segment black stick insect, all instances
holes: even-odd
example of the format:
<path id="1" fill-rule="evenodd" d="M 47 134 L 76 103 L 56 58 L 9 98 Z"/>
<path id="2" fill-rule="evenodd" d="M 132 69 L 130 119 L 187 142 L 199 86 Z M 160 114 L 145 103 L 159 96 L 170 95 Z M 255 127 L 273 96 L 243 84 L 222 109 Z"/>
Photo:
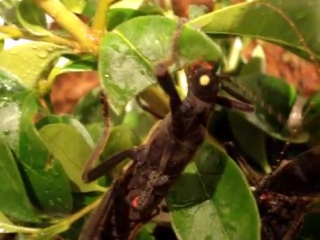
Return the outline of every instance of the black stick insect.
<path id="1" fill-rule="evenodd" d="M 224 144 L 228 153 L 238 164 L 242 169 L 246 176 L 251 186 L 253 186 L 253 192 L 255 196 L 259 210 L 262 224 L 261 235 L 263 240 L 290 240 L 296 235 L 301 227 L 304 215 L 311 212 L 320 212 L 316 208 L 312 208 L 312 204 L 320 202 L 320 146 L 311 149 L 297 156 L 291 160 L 283 160 L 279 166 L 274 171 L 258 180 L 251 175 L 251 169 L 244 159 L 235 148 L 231 141 Z"/>
<path id="2" fill-rule="evenodd" d="M 104 145 L 109 132 L 108 105 L 106 96 L 102 93 L 101 100 L 104 104 L 104 110 L 107 123 L 103 134 L 83 173 L 84 182 L 90 182 L 100 177 L 126 158 L 131 158 L 133 162 L 123 175 L 116 179 L 111 188 L 103 198 L 101 203 L 94 212 L 82 231 L 79 240 L 96 239 L 132 239 L 139 229 L 159 212 L 158 206 L 165 196 L 171 186 L 193 157 L 199 145 L 204 141 L 205 127 L 210 114 L 216 104 L 232 109 L 244 111 L 253 111 L 253 107 L 247 99 L 225 86 L 223 82 L 229 79 L 220 77 L 213 71 L 213 67 L 209 62 L 198 61 L 184 68 L 187 74 L 189 88 L 187 97 L 181 101 L 167 67 L 176 60 L 178 38 L 183 24 L 179 22 L 178 27 L 174 34 L 171 59 L 161 62 L 155 66 L 154 71 L 159 85 L 164 89 L 170 100 L 170 111 L 163 120 L 157 122 L 142 145 L 116 153 L 96 167 L 91 169 L 94 162 Z M 221 89 L 233 96 L 237 101 L 217 95 Z"/>

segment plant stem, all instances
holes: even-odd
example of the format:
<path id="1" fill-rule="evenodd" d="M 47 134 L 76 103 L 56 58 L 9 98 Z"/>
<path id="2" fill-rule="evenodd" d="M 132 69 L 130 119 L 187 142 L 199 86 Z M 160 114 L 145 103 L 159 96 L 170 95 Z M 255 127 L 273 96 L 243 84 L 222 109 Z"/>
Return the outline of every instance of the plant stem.
<path id="1" fill-rule="evenodd" d="M 70 225 L 74 222 L 81 218 L 86 214 L 91 211 L 99 205 L 102 199 L 102 196 L 95 201 L 74 214 L 68 217 L 66 220 Z"/>
<path id="2" fill-rule="evenodd" d="M 25 39 L 38 41 L 49 42 L 59 45 L 63 45 L 69 47 L 73 49 L 80 49 L 79 44 L 75 41 L 60 37 L 52 35 L 53 36 L 38 36 L 34 35 L 29 32 L 19 28 L 13 25 L 8 25 L 10 26 L 0 26 L 0 32 L 5 34 L 14 39 L 19 39 L 23 38 Z"/>
<path id="3" fill-rule="evenodd" d="M 97 38 L 100 40 L 105 32 L 106 32 L 106 21 L 108 9 L 110 5 L 112 2 L 112 0 L 98 0 L 98 3 L 97 10 L 94 17 L 93 22 L 92 29 Z"/>
<path id="4" fill-rule="evenodd" d="M 97 53 L 98 46 L 97 45 L 94 36 L 89 27 L 85 24 L 74 14 L 65 7 L 61 1 L 57 0 L 34 0 L 43 10 L 55 20 L 58 24 L 72 35 L 77 41 L 83 49 L 84 51 L 92 53 Z"/>

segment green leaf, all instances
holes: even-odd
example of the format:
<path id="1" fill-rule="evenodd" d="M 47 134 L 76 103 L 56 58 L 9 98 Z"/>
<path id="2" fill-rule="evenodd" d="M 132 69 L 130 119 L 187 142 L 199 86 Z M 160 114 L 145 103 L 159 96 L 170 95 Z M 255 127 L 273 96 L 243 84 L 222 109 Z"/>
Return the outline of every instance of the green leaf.
<path id="1" fill-rule="evenodd" d="M 108 25 L 107 29 L 110 31 L 111 30 L 118 26 L 120 24 L 129 20 L 130 19 L 140 16 L 146 15 L 146 13 L 142 12 L 143 11 L 133 9 L 125 8 L 113 8 L 115 9 L 110 9 L 108 13 L 108 22 L 107 20 Z"/>
<path id="2" fill-rule="evenodd" d="M 48 82 L 53 82 L 53 81 L 58 75 L 69 72 L 81 72 L 88 71 L 97 70 L 97 61 L 91 56 L 84 55 L 86 56 L 84 56 L 72 55 L 68 54 L 70 55 L 65 56 L 67 61 L 65 65 L 63 66 L 60 65 L 53 68 L 48 77 Z"/>
<path id="3" fill-rule="evenodd" d="M 155 240 L 155 237 L 154 237 L 152 232 L 154 228 L 155 227 L 151 224 L 153 223 L 148 223 L 150 224 L 145 225 L 138 233 L 135 237 L 135 240 Z"/>
<path id="4" fill-rule="evenodd" d="M 15 75 L 22 80 L 21 84 L 28 88 L 34 88 L 37 82 L 43 78 L 46 78 L 48 72 L 52 67 L 55 61 L 62 54 L 69 52 L 68 48 L 56 45 L 51 43 L 41 42 L 31 42 L 29 43 L 23 44 L 4 51 L 0 52 L 0 67 L 10 72 Z"/>
<path id="5" fill-rule="evenodd" d="M 17 17 L 21 25 L 26 29 L 32 33 L 36 35 L 46 36 L 50 36 L 53 34 L 46 30 L 47 26 L 45 15 L 44 11 L 32 0 L 24 0 L 19 3 L 19 5 L 17 11 Z"/>
<path id="6" fill-rule="evenodd" d="M 102 106 L 99 100 L 99 94 L 100 90 L 99 88 L 95 88 L 83 97 L 81 98 L 77 104 L 74 109 L 74 114 L 77 119 L 84 124 L 99 122 L 103 122 L 104 121 L 103 116 Z"/>
<path id="7" fill-rule="evenodd" d="M 144 16 L 132 19 L 120 25 L 111 32 L 105 35 L 102 40 L 99 55 L 99 68 L 102 84 L 109 94 L 111 106 L 115 112 L 119 114 L 127 102 L 143 90 L 156 82 L 153 70 L 153 67 L 157 61 L 166 59 L 171 55 L 173 33 L 176 28 L 177 23 L 167 18 L 158 16 Z M 214 60 L 219 60 L 222 54 L 221 49 L 208 37 L 204 34 L 186 25 L 183 29 L 179 38 L 179 62 L 182 67 L 186 62 L 190 63 L 197 59 Z"/>
<path id="8" fill-rule="evenodd" d="M 91 191 L 96 191 L 100 189 L 98 185 L 97 186 L 97 181 L 87 184 L 84 183 L 81 177 L 83 169 L 89 158 L 92 152 L 92 148 L 84 138 L 83 136 L 74 126 L 62 123 L 56 123 L 47 125 L 39 130 L 39 133 L 47 148 L 51 150 L 55 156 L 59 159 L 65 171 L 68 175 L 72 183 L 73 190 L 76 191 L 86 192 Z"/>
<path id="9" fill-rule="evenodd" d="M 14 158 L 7 144 L 4 139 L 0 138 L 0 150 L 1 154 L 0 161 L 0 182 L 3 184 L 0 184 L 0 211 L 16 221 L 29 222 L 40 222 L 40 220 L 37 216 L 34 208 L 31 204 L 26 193 L 24 185 Z M 2 218 L 0 213 L 0 229 L 2 223 L 10 224 L 3 216 Z M 6 230 L 6 226 L 2 227 Z"/>
<path id="10" fill-rule="evenodd" d="M 62 0 L 63 3 L 67 9 L 73 12 L 78 14 L 82 13 L 83 9 L 84 10 L 86 3 L 86 1 L 84 0 Z"/>
<path id="11" fill-rule="evenodd" d="M 297 97 L 297 92 L 293 85 L 288 84 L 281 79 L 270 76 L 257 73 L 257 74 L 240 75 L 236 78 L 236 82 L 249 93 L 248 99 L 250 99 L 255 105 L 255 113 L 243 113 L 247 120 L 264 131 L 269 135 L 278 139 L 286 141 L 290 141 L 298 143 L 305 142 L 309 139 L 304 132 L 296 138 L 292 138 L 291 134 L 285 131 L 285 121 L 287 120 L 293 106 Z M 281 117 L 282 121 L 279 121 L 279 117 Z"/>
<path id="12" fill-rule="evenodd" d="M 266 174 L 272 170 L 268 162 L 265 145 L 266 143 L 266 134 L 249 122 L 244 119 L 238 112 L 230 111 L 228 115 L 229 120 L 232 131 L 235 138 L 243 151 L 262 167 Z"/>
<path id="13" fill-rule="evenodd" d="M 303 1 L 289 0 L 282 1 L 276 0 L 257 0 L 233 5 L 205 15 L 191 21 L 190 24 L 195 26 L 202 27 L 203 31 L 210 34 L 219 34 L 248 36 L 265 40 L 282 46 L 307 59 L 320 60 L 320 54 L 318 32 L 319 21 L 317 9 L 320 7 L 320 1 L 316 0 Z M 256 20 L 261 18 L 261 21 Z"/>
<path id="14" fill-rule="evenodd" d="M 40 105 L 33 93 L 27 91 L 15 95 L 13 99 L 7 99 L 1 102 L 0 118 L 2 121 L 1 127 L 4 129 L 2 133 L 3 137 L 14 151 L 22 168 L 24 181 L 30 190 L 28 192 L 33 203 L 40 209 L 49 214 L 66 214 L 70 212 L 72 208 L 72 199 L 70 186 L 68 178 L 59 162 L 44 145 L 33 124 L 33 119 L 39 109 Z"/>
<path id="15" fill-rule="evenodd" d="M 14 75 L 4 69 L 0 68 L 0 96 L 2 97 L 9 96 L 16 93 L 17 92 L 21 91 L 26 90 L 21 84 L 21 80 L 19 79 Z"/>
<path id="16" fill-rule="evenodd" d="M 143 110 L 134 102 L 130 102 L 127 106 L 129 106 L 130 109 L 126 113 L 123 119 L 122 124 L 128 126 L 138 135 L 140 139 L 144 139 L 149 133 L 150 130 L 155 123 L 156 121 L 154 117 L 147 113 Z"/>
<path id="17" fill-rule="evenodd" d="M 36 124 L 36 127 L 38 130 L 45 126 L 49 124 L 62 123 L 69 124 L 67 125 L 72 125 L 83 137 L 83 138 L 91 148 L 92 148 L 94 144 L 89 134 L 84 126 L 76 119 L 73 116 L 69 115 L 48 115 L 44 117 Z"/>
<path id="18" fill-rule="evenodd" d="M 195 163 L 189 164 L 172 189 L 169 193 L 167 200 L 171 214 L 173 227 L 179 239 L 213 239 L 220 240 L 233 239 L 254 240 L 259 239 L 260 233 L 260 220 L 255 200 L 245 179 L 235 162 L 224 153 L 216 147 L 206 141 L 198 150 L 195 157 Z"/>

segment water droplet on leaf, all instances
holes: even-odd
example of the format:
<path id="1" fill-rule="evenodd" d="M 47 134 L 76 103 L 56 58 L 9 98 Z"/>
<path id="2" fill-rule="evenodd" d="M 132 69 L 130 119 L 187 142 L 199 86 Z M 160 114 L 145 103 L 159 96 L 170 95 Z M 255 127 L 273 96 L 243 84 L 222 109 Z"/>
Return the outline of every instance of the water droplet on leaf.
<path id="1" fill-rule="evenodd" d="M 4 135 L 9 135 L 10 134 L 10 130 L 8 129 L 6 129 L 3 131 Z"/>
<path id="2" fill-rule="evenodd" d="M 50 206 L 54 206 L 54 204 L 53 200 L 49 200 L 49 204 Z"/>
<path id="3" fill-rule="evenodd" d="M 48 52 L 46 51 L 42 51 L 37 54 L 40 58 L 46 58 L 48 56 Z"/>

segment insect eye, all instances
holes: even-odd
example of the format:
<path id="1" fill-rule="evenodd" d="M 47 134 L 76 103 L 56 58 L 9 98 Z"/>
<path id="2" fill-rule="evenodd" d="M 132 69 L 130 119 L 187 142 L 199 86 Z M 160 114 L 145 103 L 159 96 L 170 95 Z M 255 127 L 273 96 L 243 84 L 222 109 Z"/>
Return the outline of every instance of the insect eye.
<path id="1" fill-rule="evenodd" d="M 207 75 L 202 75 L 199 79 L 199 84 L 202 86 L 207 86 L 210 82 L 211 80 L 209 76 Z"/>

